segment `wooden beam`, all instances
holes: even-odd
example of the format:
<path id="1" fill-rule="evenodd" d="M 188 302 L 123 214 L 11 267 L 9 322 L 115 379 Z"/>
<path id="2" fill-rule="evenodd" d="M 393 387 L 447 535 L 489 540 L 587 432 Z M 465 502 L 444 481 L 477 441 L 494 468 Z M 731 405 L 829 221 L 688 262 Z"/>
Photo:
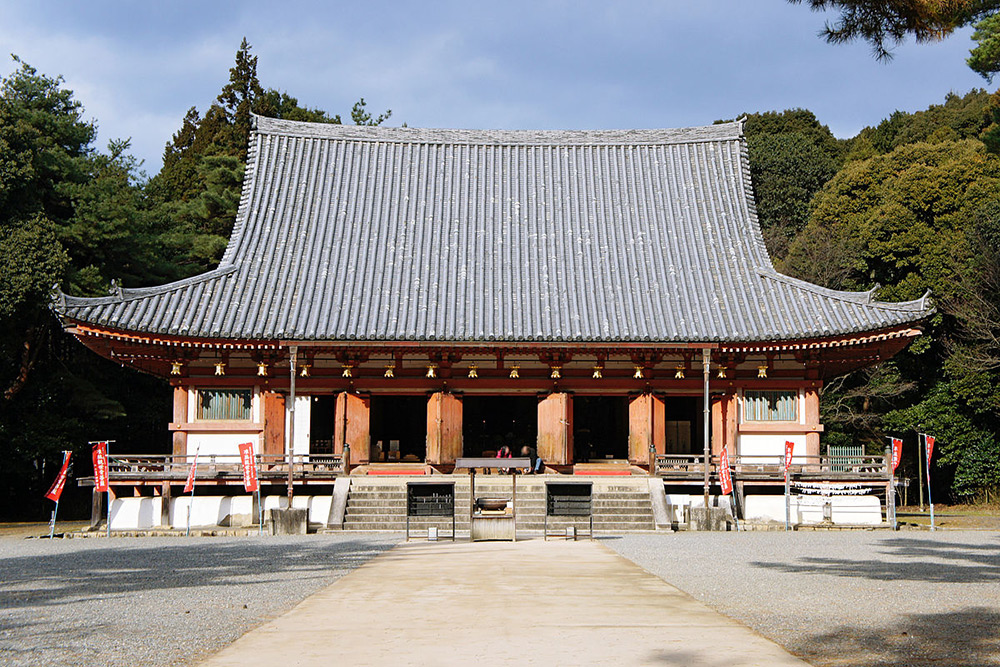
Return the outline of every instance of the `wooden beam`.
<path id="1" fill-rule="evenodd" d="M 170 427 L 172 428 L 174 424 L 185 423 L 189 420 L 188 411 L 188 405 L 189 399 L 187 387 L 177 386 L 173 388 L 173 422 Z M 187 432 L 180 430 L 174 430 L 172 437 L 172 454 L 179 456 L 183 456 L 187 454 Z"/>
<path id="2" fill-rule="evenodd" d="M 573 463 L 573 458 L 572 397 L 569 393 L 550 393 L 538 401 L 538 420 L 537 453 L 546 465 L 569 465 Z"/>
<path id="3" fill-rule="evenodd" d="M 264 420 L 263 427 L 263 441 L 260 454 L 275 457 L 284 455 L 285 427 L 285 396 L 273 391 L 262 391 Z"/>
<path id="4" fill-rule="evenodd" d="M 662 397 L 650 393 L 646 393 L 632 398 L 629 403 L 629 460 L 634 463 L 642 465 L 650 464 L 650 445 L 659 454 L 665 453 L 665 405 Z"/>
<path id="5" fill-rule="evenodd" d="M 463 405 L 460 398 L 454 394 L 437 391 L 428 398 L 427 409 L 426 461 L 430 464 L 437 465 L 453 464 L 462 454 Z"/>
<path id="6" fill-rule="evenodd" d="M 804 414 L 806 426 L 810 429 L 806 433 L 806 450 L 805 454 L 808 456 L 820 456 L 820 432 L 824 429 L 820 422 L 820 405 L 818 388 L 814 387 L 807 387 L 804 392 Z"/>
<path id="7" fill-rule="evenodd" d="M 334 429 L 334 449 L 336 454 L 342 454 L 345 441 L 350 447 L 350 465 L 357 465 L 368 463 L 370 458 L 370 397 L 350 392 L 342 392 L 337 395 Z"/>
<path id="8" fill-rule="evenodd" d="M 724 394 L 715 396 L 712 403 L 712 454 L 718 456 L 724 447 L 728 447 L 730 454 L 735 456 L 736 452 L 737 416 L 738 404 L 735 392 L 731 391 Z"/>

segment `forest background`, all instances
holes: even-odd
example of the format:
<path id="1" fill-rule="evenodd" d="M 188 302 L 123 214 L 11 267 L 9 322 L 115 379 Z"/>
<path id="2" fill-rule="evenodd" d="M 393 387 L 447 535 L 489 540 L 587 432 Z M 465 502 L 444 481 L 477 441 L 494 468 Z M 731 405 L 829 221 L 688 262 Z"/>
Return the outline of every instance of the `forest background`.
<path id="1" fill-rule="evenodd" d="M 88 440 L 114 439 L 116 451 L 138 454 L 170 451 L 171 395 L 165 382 L 101 359 L 64 333 L 48 307 L 53 285 L 77 295 L 104 295 L 115 286 L 151 286 L 201 273 L 216 266 L 226 245 L 239 202 L 251 113 L 286 119 L 341 123 L 342 117 L 300 105 L 297 99 L 258 82 L 256 59 L 245 39 L 218 99 L 202 113 L 192 107 L 165 148 L 162 170 L 146 178 L 124 141 L 112 141 L 103 151 L 95 147 L 96 128 L 64 83 L 21 62 L 0 88 L 0 518 L 39 519 L 49 510 L 42 497 L 66 450 L 73 451 L 80 477 L 89 475 Z M 823 446 L 862 442 L 870 453 L 882 453 L 888 434 L 904 437 L 903 476 L 917 477 L 916 432 L 928 432 L 939 438 L 933 471 L 936 497 L 968 502 L 1000 487 L 1000 117 L 1000 95 L 977 89 L 915 113 L 897 112 L 848 139 L 838 139 L 808 110 L 735 113 L 747 117 L 745 128 L 760 223 L 775 265 L 782 272 L 834 289 L 875 290 L 878 299 L 912 300 L 931 290 L 937 309 L 922 337 L 894 359 L 828 382 L 822 394 Z M 350 111 L 350 123 L 381 124 L 392 112 L 372 116 L 362 98 Z M 65 500 L 73 513 L 89 510 L 89 495 L 69 484 Z"/>

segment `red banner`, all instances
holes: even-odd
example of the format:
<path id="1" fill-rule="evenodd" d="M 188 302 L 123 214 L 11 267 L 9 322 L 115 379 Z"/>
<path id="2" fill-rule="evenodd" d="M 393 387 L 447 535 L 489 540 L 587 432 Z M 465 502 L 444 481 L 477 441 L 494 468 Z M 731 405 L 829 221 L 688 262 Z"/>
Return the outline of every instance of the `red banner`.
<path id="1" fill-rule="evenodd" d="M 901 458 L 902 444 L 902 439 L 898 438 L 891 438 L 892 445 L 891 452 L 891 469 L 894 474 L 898 466 Z"/>
<path id="2" fill-rule="evenodd" d="M 928 475 L 930 470 L 932 455 L 936 439 L 934 436 L 926 435 L 925 433 L 925 442 L 927 465 Z"/>
<path id="3" fill-rule="evenodd" d="M 240 453 L 241 462 L 243 469 L 243 480 L 245 489 L 247 493 L 252 493 L 258 490 L 258 484 L 257 471 L 253 446 L 253 442 L 246 442 L 238 445 Z"/>
<path id="4" fill-rule="evenodd" d="M 733 488 L 728 451 L 727 447 L 724 447 L 721 452 L 720 459 L 720 481 L 723 495 L 728 495 L 732 493 Z"/>
<path id="5" fill-rule="evenodd" d="M 792 462 L 793 452 L 795 442 L 790 441 L 786 441 L 785 446 L 785 459 L 784 463 L 786 472 L 788 471 Z"/>
<path id="6" fill-rule="evenodd" d="M 198 452 L 197 449 L 183 490 L 184 493 L 188 493 L 192 492 L 195 484 L 195 480 L 198 456 Z"/>
<path id="7" fill-rule="evenodd" d="M 56 478 L 48 492 L 45 495 L 46 498 L 58 502 L 61 496 L 67 477 L 69 464 L 71 456 L 71 452 L 65 451 L 62 466 Z"/>
<path id="8" fill-rule="evenodd" d="M 94 473 L 94 487 L 96 492 L 109 492 L 109 484 L 108 479 L 109 475 L 108 464 L 108 444 L 106 441 L 98 442 L 93 445 L 92 454 Z"/>

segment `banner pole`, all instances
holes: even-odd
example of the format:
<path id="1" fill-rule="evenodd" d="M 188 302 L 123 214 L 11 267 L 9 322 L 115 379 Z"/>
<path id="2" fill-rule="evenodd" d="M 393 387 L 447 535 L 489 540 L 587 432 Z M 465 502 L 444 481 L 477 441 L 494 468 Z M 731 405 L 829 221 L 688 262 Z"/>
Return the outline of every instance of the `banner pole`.
<path id="1" fill-rule="evenodd" d="M 54 532 L 59 503 L 57 499 L 55 502 L 55 507 L 52 513 L 52 516 L 50 524 L 50 529 L 49 538 L 50 540 L 54 538 Z"/>
<path id="2" fill-rule="evenodd" d="M 187 515 L 186 537 L 190 537 L 191 518 L 193 503 L 194 491 L 196 484 L 197 466 L 198 458 L 200 451 L 200 443 L 197 448 L 191 468 L 189 472 L 190 492 Z"/>
<path id="3" fill-rule="evenodd" d="M 112 495 L 110 481 L 110 445 L 117 442 L 114 440 L 107 440 L 103 441 L 87 441 L 90 446 L 104 444 L 104 467 L 107 485 L 107 516 L 106 537 L 111 538 L 111 513 Z M 95 486 L 97 481 L 96 469 L 95 471 Z"/>
<path id="4" fill-rule="evenodd" d="M 790 531 L 790 496 L 789 473 L 787 466 L 786 465 L 784 480 L 785 508 L 785 531 Z"/>
<path id="5" fill-rule="evenodd" d="M 927 480 L 928 503 L 930 511 L 930 531 L 936 531 L 935 525 L 934 506 L 932 499 L 931 490 L 930 465 L 930 460 L 928 456 L 926 470 Z M 927 451 L 927 434 L 921 434 L 923 439 L 925 456 Z"/>
<path id="6" fill-rule="evenodd" d="M 107 449 L 106 453 L 107 461 L 108 478 L 107 497 L 107 520 L 106 535 L 110 540 L 111 534 L 111 512 L 112 498 L 110 480 L 110 444 L 114 441 L 107 441 Z"/>
<path id="7" fill-rule="evenodd" d="M 194 483 L 192 486 L 190 493 L 188 506 L 187 517 L 186 537 L 190 537 L 191 519 L 192 508 L 193 504 L 194 488 Z"/>
<path id="8" fill-rule="evenodd" d="M 259 526 L 259 535 L 263 537 L 263 522 L 265 514 L 263 502 L 261 476 L 262 468 L 262 461 L 263 453 L 261 453 L 257 459 L 258 473 L 258 492 Z"/>
<path id="9" fill-rule="evenodd" d="M 737 532 L 741 531 L 738 516 L 738 512 L 736 504 L 735 489 L 731 493 L 731 495 L 733 510 L 733 515 L 736 526 Z"/>
<path id="10" fill-rule="evenodd" d="M 187 511 L 186 534 L 186 537 L 190 537 L 191 517 L 193 501 L 194 490 L 192 486 L 189 498 L 189 501 Z"/>
<path id="11" fill-rule="evenodd" d="M 923 497 L 924 471 L 923 458 L 924 454 L 921 447 L 922 437 L 924 435 L 918 432 L 918 478 L 919 500 L 919 511 L 923 513 L 924 509 Z"/>
<path id="12" fill-rule="evenodd" d="M 45 497 L 54 501 L 55 505 L 51 516 L 50 525 L 49 539 L 54 539 L 54 532 L 57 520 L 58 507 L 61 496 L 69 471 L 69 464 L 72 456 L 72 452 L 67 450 L 62 450 L 62 463 L 57 476 Z"/>

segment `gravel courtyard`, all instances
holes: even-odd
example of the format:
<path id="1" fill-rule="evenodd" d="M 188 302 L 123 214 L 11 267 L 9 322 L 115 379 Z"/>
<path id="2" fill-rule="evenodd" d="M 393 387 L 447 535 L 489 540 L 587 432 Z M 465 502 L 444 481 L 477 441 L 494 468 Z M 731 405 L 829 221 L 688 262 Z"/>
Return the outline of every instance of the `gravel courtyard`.
<path id="1" fill-rule="evenodd" d="M 1000 534 L 993 532 L 818 532 L 808 533 L 750 532 L 722 533 L 637 534 L 603 540 L 605 544 L 670 583 L 729 616 L 743 622 L 813 664 L 821 666 L 871 665 L 918 666 L 959 666 L 1000 665 Z"/>
<path id="2" fill-rule="evenodd" d="M 993 532 L 886 533 L 882 532 L 750 533 L 652 533 L 603 538 L 601 542 L 705 603 L 746 624 L 815 665 L 1000 665 L 1000 534 Z M 286 611 L 302 599 L 400 541 L 401 536 L 350 534 L 291 538 L 175 538 L 46 540 L 0 537 L 0 665 L 193 665 L 255 626 Z"/>
<path id="3" fill-rule="evenodd" d="M 0 665 L 71 665 L 78 667 L 113 665 L 193 665 L 236 639 L 248 630 L 278 615 L 399 541 L 395 536 L 331 535 L 302 538 L 148 538 L 51 540 L 0 538 Z"/>

